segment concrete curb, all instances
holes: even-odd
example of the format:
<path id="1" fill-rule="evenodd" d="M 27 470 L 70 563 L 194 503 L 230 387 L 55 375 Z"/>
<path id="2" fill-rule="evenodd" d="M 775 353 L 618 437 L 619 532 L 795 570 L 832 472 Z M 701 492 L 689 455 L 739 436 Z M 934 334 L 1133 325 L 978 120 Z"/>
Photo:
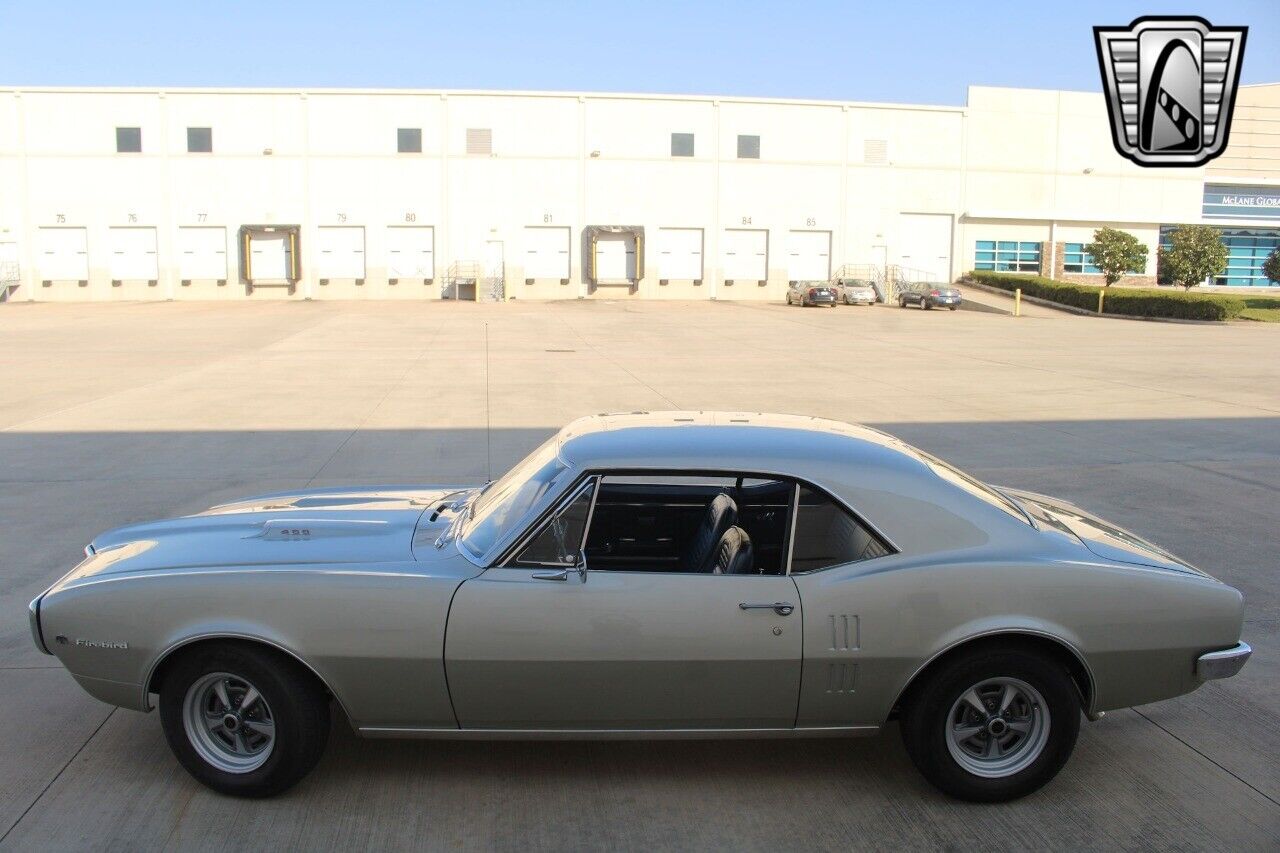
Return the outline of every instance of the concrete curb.
<path id="1" fill-rule="evenodd" d="M 1221 326 L 1235 322 L 1230 320 L 1222 321 L 1207 321 L 1175 318 L 1153 317 L 1116 314 L 1098 314 L 1097 312 L 1066 305 L 1037 297 L 1030 296 L 1024 293 L 1021 298 L 1025 301 L 1044 307 L 1078 315 L 1096 318 L 1210 326 Z M 957 284 L 966 287 L 976 288 L 985 292 L 1012 297 L 1012 292 L 973 281 L 959 280 Z"/>

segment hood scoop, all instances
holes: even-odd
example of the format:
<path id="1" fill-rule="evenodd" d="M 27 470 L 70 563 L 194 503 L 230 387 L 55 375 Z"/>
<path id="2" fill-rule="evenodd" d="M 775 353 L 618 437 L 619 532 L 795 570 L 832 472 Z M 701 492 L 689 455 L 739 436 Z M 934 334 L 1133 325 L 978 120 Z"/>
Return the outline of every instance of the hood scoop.
<path id="1" fill-rule="evenodd" d="M 388 532 L 389 524 L 382 520 L 335 519 L 331 518 L 305 519 L 290 518 L 288 519 L 272 519 L 262 523 L 259 531 L 244 537 L 246 539 L 264 539 L 270 541 L 308 541 L 339 538 L 346 539 L 363 536 L 378 536 Z"/>

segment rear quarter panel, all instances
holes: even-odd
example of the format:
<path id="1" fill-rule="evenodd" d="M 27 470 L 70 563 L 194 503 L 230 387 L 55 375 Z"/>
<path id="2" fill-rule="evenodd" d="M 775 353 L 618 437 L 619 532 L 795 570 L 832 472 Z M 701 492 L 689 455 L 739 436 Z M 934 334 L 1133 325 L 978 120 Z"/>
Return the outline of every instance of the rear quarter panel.
<path id="1" fill-rule="evenodd" d="M 1023 561 L 973 555 L 955 561 L 935 555 L 930 560 L 897 555 L 795 577 L 803 604 L 805 659 L 797 724 L 815 726 L 883 724 L 911 677 L 937 655 L 965 641 L 985 635 L 1019 631 L 1055 637 L 1080 653 L 1092 675 L 1094 695 L 1091 711 L 1099 711 L 1166 699 L 1195 689 L 1194 659 L 1206 651 L 1230 646 L 1238 640 L 1243 612 L 1241 595 L 1232 588 L 1205 578 L 1169 572 L 1063 560 Z"/>

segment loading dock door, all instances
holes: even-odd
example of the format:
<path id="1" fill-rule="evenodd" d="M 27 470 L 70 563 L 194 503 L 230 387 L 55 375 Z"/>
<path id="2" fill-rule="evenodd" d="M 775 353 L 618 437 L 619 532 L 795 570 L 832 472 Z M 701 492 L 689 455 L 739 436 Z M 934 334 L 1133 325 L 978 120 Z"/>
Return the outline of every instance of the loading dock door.
<path id="1" fill-rule="evenodd" d="M 685 280 L 700 281 L 703 277 L 703 229 L 673 228 L 659 229 L 658 239 L 659 245 L 659 273 L 662 280 Z"/>
<path id="2" fill-rule="evenodd" d="M 293 268 L 290 235 L 286 232 L 252 232 L 249 237 L 252 281 L 256 283 L 284 283 L 290 281 L 290 272 Z"/>
<path id="3" fill-rule="evenodd" d="M 89 268 L 87 254 L 87 229 L 80 227 L 64 228 L 37 228 L 37 273 L 39 279 L 49 281 L 87 281 L 89 277 Z"/>
<path id="4" fill-rule="evenodd" d="M 320 279 L 342 279 L 363 280 L 365 276 L 364 228 L 359 226 L 323 226 L 318 229 L 318 254 L 317 274 Z"/>
<path id="5" fill-rule="evenodd" d="M 415 279 L 430 280 L 434 279 L 434 229 L 430 226 L 393 226 L 388 228 L 388 277 L 392 279 Z"/>
<path id="6" fill-rule="evenodd" d="M 830 251 L 831 235 L 829 231 L 790 231 L 788 243 L 788 281 L 827 281 L 830 277 Z"/>
<path id="7" fill-rule="evenodd" d="M 178 232 L 179 278 L 185 281 L 200 280 L 224 280 L 228 277 L 226 231 L 225 227 L 179 227 Z"/>
<path id="8" fill-rule="evenodd" d="M 950 282 L 951 278 L 952 220 L 950 214 L 912 214 L 904 213 L 899 215 L 898 232 L 898 263 L 909 271 L 916 271 L 924 274 L 928 281 Z"/>
<path id="9" fill-rule="evenodd" d="M 529 226 L 524 229 L 524 270 L 523 275 L 525 279 L 545 279 L 563 281 L 570 278 L 570 229 L 566 227 Z"/>
<path id="10" fill-rule="evenodd" d="M 723 263 L 723 276 L 726 281 L 764 281 L 768 278 L 767 267 L 767 231 L 756 229 L 727 229 L 724 234 Z"/>
<path id="11" fill-rule="evenodd" d="M 156 229 L 149 227 L 114 227 L 109 229 L 110 261 L 110 278 L 114 281 L 155 281 L 158 277 L 158 264 L 156 250 L 157 240 Z"/>
<path id="12" fill-rule="evenodd" d="M 636 241 L 634 236 L 629 234 L 600 234 L 596 240 L 595 277 L 598 282 L 626 282 L 636 279 Z"/>

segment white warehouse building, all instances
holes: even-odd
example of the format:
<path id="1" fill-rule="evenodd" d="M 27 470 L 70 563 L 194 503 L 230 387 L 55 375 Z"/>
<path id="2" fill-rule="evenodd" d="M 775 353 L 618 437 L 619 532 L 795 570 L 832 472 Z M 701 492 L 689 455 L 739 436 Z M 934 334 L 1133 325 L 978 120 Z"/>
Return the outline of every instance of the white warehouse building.
<path id="1" fill-rule="evenodd" d="M 0 298 L 12 301 L 235 299 L 639 298 L 781 300 L 790 281 L 828 280 L 847 266 L 901 269 L 901 276 L 943 282 L 976 268 L 1033 272 L 1070 280 L 1099 281 L 1082 248 L 1102 225 L 1128 230 L 1149 245 L 1148 267 L 1135 282 L 1153 282 L 1161 229 L 1188 222 L 1220 226 L 1232 260 L 1217 284 L 1266 285 L 1261 261 L 1280 240 L 1280 83 L 1240 89 L 1229 147 L 1222 157 L 1199 169 L 1143 169 L 1114 152 L 1101 93 L 970 87 L 966 107 L 644 95 L 457 91 L 0 89 Z"/>

